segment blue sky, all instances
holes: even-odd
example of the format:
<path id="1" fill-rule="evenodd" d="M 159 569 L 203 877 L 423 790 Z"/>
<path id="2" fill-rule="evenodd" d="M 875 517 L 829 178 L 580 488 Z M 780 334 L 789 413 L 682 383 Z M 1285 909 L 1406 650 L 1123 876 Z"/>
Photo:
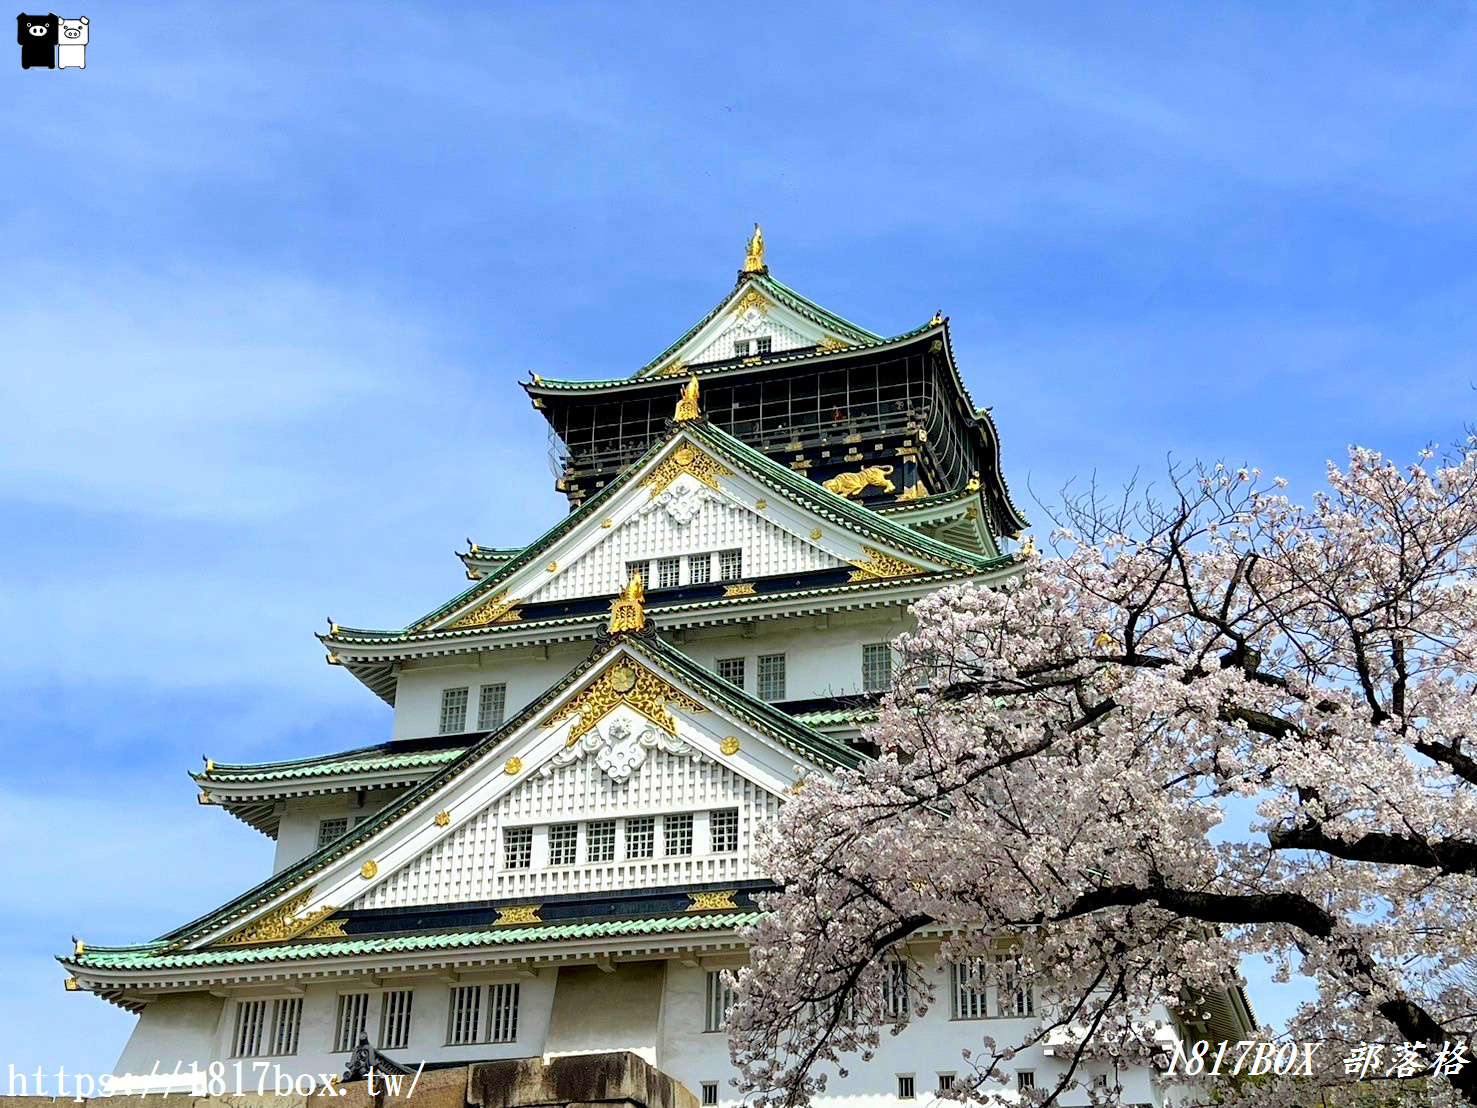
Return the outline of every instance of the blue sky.
<path id="1" fill-rule="evenodd" d="M 201 759 L 260 760 L 357 745 L 387 736 L 389 711 L 341 671 L 327 667 L 312 635 L 326 616 L 363 626 L 401 626 L 465 584 L 452 551 L 469 535 L 490 546 L 527 542 L 563 512 L 545 465 L 545 428 L 514 383 L 529 372 L 573 377 L 623 374 L 650 359 L 730 287 L 752 221 L 763 221 L 774 275 L 867 328 L 895 334 L 944 309 L 973 396 L 996 410 L 1008 479 L 1027 510 L 1073 475 L 1157 473 L 1169 454 L 1257 464 L 1310 493 L 1326 460 L 1354 441 L 1402 455 L 1457 436 L 1473 411 L 1477 214 L 1473 16 L 1460 5 L 699 5 L 154 3 L 57 12 L 91 17 L 87 70 L 21 71 L 18 45 L 0 69 L 0 226 L 0 694 L 7 773 L 0 787 L 0 959 L 13 1000 L 0 1015 L 0 1063 L 107 1072 L 132 1020 L 92 998 L 64 995 L 54 962 L 74 932 L 100 944 L 149 938 L 255 882 L 269 867 L 268 842 L 218 811 L 198 808 L 185 772 Z M 1285 1007 L 1276 988 L 1252 994 L 1265 1015 Z"/>

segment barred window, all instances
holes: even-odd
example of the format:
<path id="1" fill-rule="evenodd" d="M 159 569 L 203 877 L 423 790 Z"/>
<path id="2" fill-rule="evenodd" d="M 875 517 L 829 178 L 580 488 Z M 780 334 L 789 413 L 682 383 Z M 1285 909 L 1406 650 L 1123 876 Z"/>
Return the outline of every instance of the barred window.
<path id="1" fill-rule="evenodd" d="M 664 816 L 665 854 L 669 856 L 691 855 L 693 851 L 693 817 L 691 813 Z"/>
<path id="2" fill-rule="evenodd" d="M 302 997 L 238 1001 L 232 1040 L 234 1057 L 251 1057 L 291 1055 L 297 1052 L 302 1013 Z"/>
<path id="3" fill-rule="evenodd" d="M 317 844 L 320 848 L 347 832 L 348 827 L 348 821 L 346 817 L 319 820 Z"/>
<path id="4" fill-rule="evenodd" d="M 654 857 L 655 835 L 655 817 L 627 817 L 625 824 L 625 858 L 630 859 L 645 859 Z"/>
<path id="5" fill-rule="evenodd" d="M 785 654 L 759 655 L 757 659 L 757 691 L 760 699 L 771 702 L 782 701 L 786 695 L 786 679 Z"/>
<path id="6" fill-rule="evenodd" d="M 504 829 L 504 867 L 508 869 L 530 868 L 532 856 L 532 827 L 519 827 Z"/>
<path id="7" fill-rule="evenodd" d="M 496 984 L 488 986 L 489 998 L 488 1042 L 497 1043 L 508 1043 L 516 1041 L 517 1033 L 520 986 L 515 983 L 510 984 Z"/>
<path id="8" fill-rule="evenodd" d="M 413 989 L 397 989 L 384 992 L 382 1002 L 382 1015 L 379 1048 L 385 1050 L 404 1049 L 408 1046 L 411 1022 Z"/>
<path id="9" fill-rule="evenodd" d="M 613 861 L 615 857 L 616 824 L 614 820 L 588 822 L 586 830 L 586 847 L 587 861 L 592 863 Z"/>
<path id="10" fill-rule="evenodd" d="M 720 580 L 731 581 L 740 579 L 743 575 L 743 553 L 741 549 L 731 549 L 718 552 Z"/>
<path id="11" fill-rule="evenodd" d="M 631 577 L 638 576 L 642 579 L 643 587 L 648 583 L 649 571 L 649 560 L 643 559 L 626 562 L 626 580 L 629 581 Z"/>
<path id="12" fill-rule="evenodd" d="M 736 852 L 739 847 L 739 813 L 737 808 L 712 811 L 709 816 L 711 852 Z"/>
<path id="13" fill-rule="evenodd" d="M 1034 1071 L 1026 1070 L 1017 1071 L 1017 1088 L 1022 1091 L 1035 1088 Z"/>
<path id="14" fill-rule="evenodd" d="M 900 958 L 890 960 L 884 964 L 884 977 L 882 986 L 884 1018 L 894 1022 L 906 1022 L 909 1017 L 910 1006 L 908 968 L 907 962 Z"/>
<path id="15" fill-rule="evenodd" d="M 740 657 L 716 659 L 716 667 L 718 676 L 742 690 L 745 686 L 745 657 Z"/>
<path id="16" fill-rule="evenodd" d="M 681 557 L 669 557 L 658 559 L 656 572 L 657 588 L 671 588 L 676 587 L 680 584 Z"/>
<path id="17" fill-rule="evenodd" d="M 955 1073 L 938 1073 L 938 1091 L 945 1092 L 952 1090 L 955 1086 Z"/>
<path id="18" fill-rule="evenodd" d="M 724 1029 L 728 1013 L 734 1002 L 733 990 L 724 979 L 723 971 L 708 971 L 706 979 L 706 987 L 704 1032 L 718 1032 Z"/>
<path id="19" fill-rule="evenodd" d="M 719 1102 L 719 1086 L 717 1081 L 702 1082 L 701 1087 L 701 1105 L 706 1106 L 716 1106 Z"/>
<path id="20" fill-rule="evenodd" d="M 469 687 L 443 689 L 440 719 L 440 734 L 446 734 L 465 732 Z"/>
<path id="21" fill-rule="evenodd" d="M 709 582 L 711 578 L 711 554 L 693 554 L 688 558 L 689 572 L 689 583 L 694 584 L 704 584 Z"/>
<path id="22" fill-rule="evenodd" d="M 908 1074 L 907 1075 L 897 1074 L 898 1099 L 914 1099 L 916 1095 L 915 1086 L 915 1079 L 914 1075 Z"/>
<path id="23" fill-rule="evenodd" d="M 504 721 L 506 701 L 506 683 L 501 683 L 481 685 L 479 697 L 478 724 L 479 730 L 489 730 L 500 726 Z"/>
<path id="24" fill-rule="evenodd" d="M 449 1014 L 448 1041 L 449 1045 L 464 1045 L 478 1042 L 481 1023 L 482 985 L 468 985 L 452 987 Z"/>
<path id="25" fill-rule="evenodd" d="M 362 1036 L 367 1036 L 370 993 L 358 993 L 340 994 L 337 999 L 337 1011 L 335 1021 L 335 1035 L 334 1050 L 340 1052 L 354 1051 Z"/>
<path id="26" fill-rule="evenodd" d="M 509 1043 L 517 1040 L 520 986 L 515 983 L 459 986 L 453 988 L 449 1016 L 448 1041 L 449 1045 L 464 1045 L 483 1042 L 492 1043 Z"/>
<path id="27" fill-rule="evenodd" d="M 982 1019 L 988 1015 L 984 966 L 983 958 L 971 958 L 950 965 L 951 981 L 952 1019 Z"/>
<path id="28" fill-rule="evenodd" d="M 892 649 L 889 643 L 863 644 L 862 651 L 862 669 L 864 690 L 868 692 L 886 692 L 890 686 L 892 671 Z"/>
<path id="29" fill-rule="evenodd" d="M 1034 1010 L 1032 988 L 1025 982 L 1018 954 L 998 954 L 995 959 L 997 970 L 996 1009 L 992 1014 L 1003 1016 L 1020 1016 L 1031 1015 Z"/>
<path id="30" fill-rule="evenodd" d="M 559 866 L 575 864 L 577 857 L 578 823 L 552 825 L 549 829 L 549 864 Z"/>

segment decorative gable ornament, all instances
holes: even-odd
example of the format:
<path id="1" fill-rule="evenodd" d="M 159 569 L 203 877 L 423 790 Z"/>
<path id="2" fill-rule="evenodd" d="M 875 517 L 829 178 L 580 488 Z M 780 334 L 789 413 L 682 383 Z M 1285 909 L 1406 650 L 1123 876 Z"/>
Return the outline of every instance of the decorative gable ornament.
<path id="1" fill-rule="evenodd" d="M 670 486 L 662 491 L 649 506 L 663 509 L 678 526 L 686 527 L 701 511 L 704 504 L 713 495 L 709 487 L 705 485 L 684 482 Z"/>
<path id="2" fill-rule="evenodd" d="M 593 754 L 597 765 L 613 783 L 625 784 L 645 762 L 651 750 L 660 750 L 673 755 L 691 757 L 698 761 L 708 760 L 698 750 L 684 740 L 648 724 L 638 734 L 630 721 L 619 719 L 610 723 L 603 731 L 595 729 L 556 754 L 540 768 L 540 775 L 547 778 L 557 769 L 573 764 Z"/>

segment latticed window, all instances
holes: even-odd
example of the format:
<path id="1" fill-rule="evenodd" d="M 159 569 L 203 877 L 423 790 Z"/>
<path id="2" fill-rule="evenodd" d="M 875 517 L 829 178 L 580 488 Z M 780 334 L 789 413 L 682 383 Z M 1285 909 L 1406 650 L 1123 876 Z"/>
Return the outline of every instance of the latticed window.
<path id="1" fill-rule="evenodd" d="M 632 576 L 639 576 L 642 580 L 644 586 L 648 585 L 649 573 L 649 560 L 627 561 L 625 578 L 628 582 Z"/>
<path id="2" fill-rule="evenodd" d="M 709 816 L 711 852 L 736 852 L 739 847 L 739 813 L 737 808 L 712 811 Z"/>
<path id="3" fill-rule="evenodd" d="M 710 553 L 690 555 L 688 559 L 689 569 L 689 583 L 694 584 L 704 584 L 709 582 L 711 578 L 711 569 L 712 557 Z"/>
<path id="4" fill-rule="evenodd" d="M 319 820 L 317 846 L 322 847 L 345 833 L 348 828 L 348 821 L 346 817 Z"/>
<path id="5" fill-rule="evenodd" d="M 896 1022 L 907 1022 L 909 1015 L 908 964 L 901 958 L 884 963 L 884 976 L 882 984 L 882 994 L 884 1018 Z"/>
<path id="6" fill-rule="evenodd" d="M 655 837 L 655 817 L 629 817 L 625 822 L 625 855 L 627 859 L 645 859 L 654 857 Z"/>
<path id="7" fill-rule="evenodd" d="M 768 336 L 763 336 L 756 339 L 757 347 L 757 354 L 764 355 L 771 353 L 772 347 L 772 338 Z"/>
<path id="8" fill-rule="evenodd" d="M 613 861 L 615 856 L 616 832 L 616 822 L 613 820 L 589 822 L 586 829 L 587 843 L 587 861 L 594 863 Z"/>
<path id="9" fill-rule="evenodd" d="M 507 1043 L 516 1041 L 517 1034 L 520 987 L 517 983 L 505 984 L 496 984 L 488 986 L 489 997 L 488 1042 L 497 1043 Z"/>
<path id="10" fill-rule="evenodd" d="M 558 866 L 575 864 L 577 857 L 578 823 L 552 825 L 549 829 L 549 864 Z"/>
<path id="11" fill-rule="evenodd" d="M 737 357 L 742 357 L 748 354 L 750 340 L 745 339 L 741 340 L 735 340 L 733 343 L 733 354 Z"/>
<path id="12" fill-rule="evenodd" d="M 385 991 L 382 1001 L 382 1015 L 379 1048 L 386 1050 L 403 1049 L 408 1046 L 411 1023 L 413 989 L 400 989 Z"/>
<path id="13" fill-rule="evenodd" d="M 451 990 L 451 1000 L 449 1014 L 448 1043 L 452 1045 L 464 1045 L 478 1042 L 481 1023 L 482 986 L 478 985 L 457 986 Z"/>
<path id="14" fill-rule="evenodd" d="M 720 579 L 726 581 L 739 580 L 743 575 L 743 554 L 741 549 L 731 549 L 718 552 Z"/>
<path id="15" fill-rule="evenodd" d="M 505 829 L 503 833 L 504 839 L 504 867 L 508 869 L 530 868 L 532 857 L 532 827 L 520 827 Z"/>
<path id="16" fill-rule="evenodd" d="M 232 1040 L 234 1057 L 280 1056 L 296 1054 L 302 1017 L 302 997 L 238 1001 Z"/>
<path id="17" fill-rule="evenodd" d="M 499 726 L 504 722 L 506 702 L 506 683 L 482 684 L 479 694 L 478 730 L 489 730 Z"/>
<path id="18" fill-rule="evenodd" d="M 466 722 L 469 691 L 467 687 L 443 689 L 440 719 L 440 734 L 460 733 L 466 730 Z"/>
<path id="19" fill-rule="evenodd" d="M 757 659 L 757 690 L 759 698 L 771 702 L 784 700 L 786 695 L 786 679 L 785 654 L 760 655 Z"/>
<path id="20" fill-rule="evenodd" d="M 520 987 L 515 983 L 461 986 L 453 988 L 449 1015 L 448 1044 L 463 1045 L 482 1042 L 495 1043 L 515 1042 L 517 1036 Z"/>
<path id="21" fill-rule="evenodd" d="M 673 588 L 678 586 L 680 582 L 681 564 L 680 556 L 658 559 L 656 576 L 657 582 L 656 588 Z"/>
<path id="22" fill-rule="evenodd" d="M 691 855 L 693 851 L 693 817 L 691 813 L 665 815 L 664 822 L 665 854 L 669 856 Z"/>
<path id="23" fill-rule="evenodd" d="M 956 1019 L 982 1019 L 989 1015 L 986 1000 L 986 980 L 984 960 L 979 958 L 970 958 L 951 965 L 951 1016 Z"/>
<path id="24" fill-rule="evenodd" d="M 370 993 L 351 993 L 338 995 L 335 1023 L 334 1050 L 342 1053 L 356 1049 L 361 1037 L 368 1034 L 368 1022 Z"/>
<path id="25" fill-rule="evenodd" d="M 717 659 L 716 664 L 718 676 L 741 689 L 745 687 L 745 658 L 741 657 Z"/>
<path id="26" fill-rule="evenodd" d="M 892 671 L 892 649 L 889 643 L 863 644 L 862 656 L 863 687 L 866 692 L 886 692 L 890 686 Z"/>
<path id="27" fill-rule="evenodd" d="M 704 1032 L 718 1032 L 724 1029 L 728 1013 L 734 1003 L 733 990 L 725 980 L 722 971 L 708 971 L 706 981 Z"/>

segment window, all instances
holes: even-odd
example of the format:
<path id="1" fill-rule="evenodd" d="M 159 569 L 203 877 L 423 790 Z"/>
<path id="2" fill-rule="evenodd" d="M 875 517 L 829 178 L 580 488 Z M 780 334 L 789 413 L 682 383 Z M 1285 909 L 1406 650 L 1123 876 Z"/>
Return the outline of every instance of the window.
<path id="1" fill-rule="evenodd" d="M 690 556 L 688 560 L 689 570 L 689 584 L 704 584 L 709 582 L 711 578 L 711 554 L 697 554 Z"/>
<path id="2" fill-rule="evenodd" d="M 556 866 L 572 865 L 576 862 L 577 852 L 578 823 L 553 825 L 549 829 L 549 864 Z"/>
<path id="3" fill-rule="evenodd" d="M 995 963 L 999 966 L 996 1010 L 991 1014 L 1003 1016 L 1013 1015 L 1018 1016 L 1031 1015 L 1034 1009 L 1032 992 L 1028 984 L 1024 982 L 1018 957 L 1014 954 L 996 955 Z"/>
<path id="4" fill-rule="evenodd" d="M 758 355 L 766 355 L 770 353 L 772 349 L 772 337 L 764 336 L 756 339 Z"/>
<path id="5" fill-rule="evenodd" d="M 951 1073 L 938 1073 L 938 1091 L 945 1092 L 952 1090 L 955 1086 L 955 1074 Z"/>
<path id="6" fill-rule="evenodd" d="M 504 721 L 506 701 L 506 683 L 482 684 L 479 695 L 478 730 L 489 730 L 500 726 Z"/>
<path id="7" fill-rule="evenodd" d="M 693 851 L 693 816 L 689 813 L 669 815 L 664 818 L 665 854 L 669 856 L 680 855 L 691 855 Z"/>
<path id="8" fill-rule="evenodd" d="M 745 688 L 745 657 L 736 657 L 734 658 L 721 658 L 716 661 L 717 674 L 722 679 L 741 689 Z"/>
<path id="9" fill-rule="evenodd" d="M 897 1074 L 898 1099 L 915 1099 L 915 1080 L 914 1075 L 908 1074 Z"/>
<path id="10" fill-rule="evenodd" d="M 443 689 L 440 719 L 440 734 L 446 734 L 465 732 L 468 698 L 468 687 Z"/>
<path id="11" fill-rule="evenodd" d="M 987 1014 L 984 966 L 982 959 L 974 958 L 951 965 L 952 1019 L 984 1019 Z"/>
<path id="12" fill-rule="evenodd" d="M 673 588 L 678 586 L 680 582 L 681 564 L 680 557 L 661 558 L 657 561 L 656 572 L 657 588 Z"/>
<path id="13" fill-rule="evenodd" d="M 233 1057 L 255 1057 L 296 1054 L 302 1015 L 302 997 L 238 1001 L 233 1035 Z"/>
<path id="14" fill-rule="evenodd" d="M 508 869 L 530 868 L 532 857 L 532 827 L 521 827 L 504 829 L 504 866 Z"/>
<path id="15" fill-rule="evenodd" d="M 715 1106 L 719 1104 L 718 1095 L 718 1091 L 719 1087 L 716 1081 L 701 1083 L 701 1105 L 706 1106 Z"/>
<path id="16" fill-rule="evenodd" d="M 727 1015 L 734 1002 L 733 991 L 724 979 L 722 971 L 709 971 L 707 975 L 704 1032 L 717 1032 L 723 1030 Z"/>
<path id="17" fill-rule="evenodd" d="M 412 1006 L 413 991 L 409 989 L 388 990 L 383 994 L 382 1005 L 382 1015 L 379 1048 L 385 1050 L 404 1049 L 408 1047 Z"/>
<path id="18" fill-rule="evenodd" d="M 899 958 L 884 963 L 883 996 L 883 1006 L 884 1018 L 897 1022 L 907 1022 L 909 1015 L 908 967 L 906 962 Z"/>
<path id="19" fill-rule="evenodd" d="M 757 659 L 757 691 L 760 699 L 771 702 L 784 700 L 786 695 L 785 668 L 785 654 L 760 655 Z"/>
<path id="20" fill-rule="evenodd" d="M 956 1019 L 974 1019 L 1031 1015 L 1034 1009 L 1033 997 L 1030 987 L 1022 980 L 1018 960 L 1012 953 L 994 956 L 995 972 L 993 986 L 988 988 L 984 958 L 969 959 L 951 966 L 952 1016 Z"/>
<path id="21" fill-rule="evenodd" d="M 732 549 L 718 552 L 720 580 L 729 581 L 741 579 L 743 572 L 743 558 L 741 549 Z"/>
<path id="22" fill-rule="evenodd" d="M 743 340 L 735 340 L 733 343 L 733 354 L 737 357 L 742 357 L 747 355 L 749 348 L 749 340 L 745 339 Z"/>
<path id="23" fill-rule="evenodd" d="M 616 824 L 614 820 L 590 822 L 587 826 L 586 837 L 586 846 L 587 862 L 612 862 L 615 858 Z"/>
<path id="24" fill-rule="evenodd" d="M 353 993 L 338 995 L 335 1034 L 334 1051 L 345 1052 L 354 1050 L 358 1045 L 360 1038 L 368 1034 L 368 1018 L 370 995 L 366 993 Z"/>
<path id="25" fill-rule="evenodd" d="M 516 1040 L 520 986 L 515 983 L 510 984 L 496 984 L 489 986 L 489 1004 L 488 1041 L 495 1043 L 508 1043 Z"/>
<path id="26" fill-rule="evenodd" d="M 654 857 L 655 817 L 628 817 L 625 824 L 625 855 L 627 859 L 645 859 Z"/>
<path id="27" fill-rule="evenodd" d="M 886 692 L 890 686 L 892 671 L 892 649 L 889 643 L 863 644 L 862 651 L 862 670 L 864 690 L 868 692 Z"/>
<path id="28" fill-rule="evenodd" d="M 482 987 L 477 985 L 453 987 L 451 994 L 448 1037 L 449 1045 L 462 1045 L 478 1042 L 481 1022 L 481 1005 Z"/>
<path id="29" fill-rule="evenodd" d="M 1034 1071 L 1022 1070 L 1016 1073 L 1018 1091 L 1019 1090 L 1035 1089 Z"/>
<path id="30" fill-rule="evenodd" d="M 739 847 L 739 817 L 738 808 L 712 811 L 709 816 L 710 840 L 710 850 L 715 853 L 726 852 L 736 852 Z"/>
<path id="31" fill-rule="evenodd" d="M 639 576 L 642 580 L 644 588 L 649 575 L 649 561 L 644 560 L 628 561 L 626 564 L 626 581 L 628 581 L 634 576 Z"/>
<path id="32" fill-rule="evenodd" d="M 320 820 L 318 829 L 317 846 L 322 847 L 345 833 L 348 828 L 348 819 L 344 818 L 333 818 Z"/>

